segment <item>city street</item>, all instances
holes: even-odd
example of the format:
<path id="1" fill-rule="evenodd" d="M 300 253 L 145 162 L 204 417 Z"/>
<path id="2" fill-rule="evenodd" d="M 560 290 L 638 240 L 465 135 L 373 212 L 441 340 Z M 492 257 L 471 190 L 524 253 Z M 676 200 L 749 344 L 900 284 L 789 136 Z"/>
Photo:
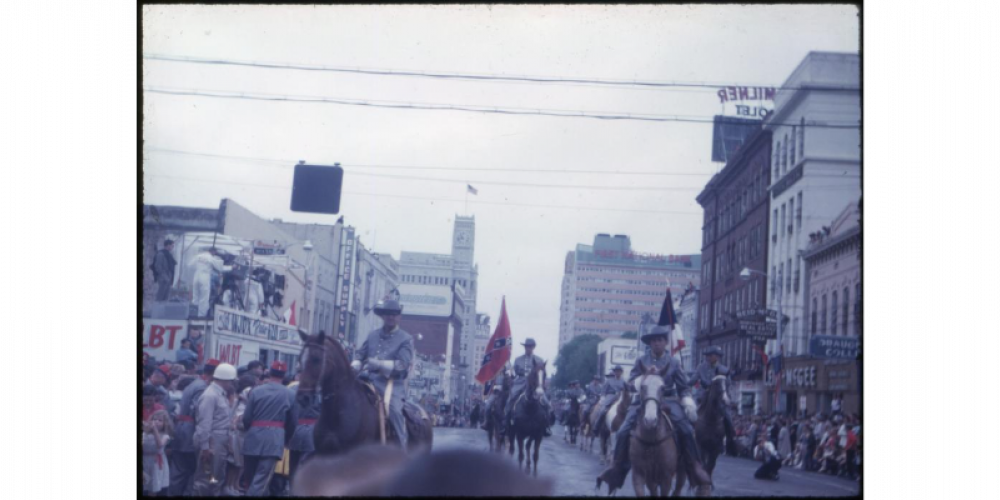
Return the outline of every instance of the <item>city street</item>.
<path id="1" fill-rule="evenodd" d="M 714 477 L 715 485 L 714 496 L 822 496 L 834 497 L 858 495 L 860 489 L 858 482 L 816 473 L 782 468 L 779 481 L 755 480 L 752 475 L 760 463 L 753 461 L 722 456 L 719 460 Z M 540 452 L 539 477 L 549 477 L 555 480 L 555 496 L 606 496 L 607 488 L 603 485 L 600 494 L 594 490 L 595 478 L 605 467 L 600 465 L 598 454 L 582 452 L 577 448 L 564 442 L 562 436 L 563 428 L 557 425 L 553 430 L 553 437 L 543 441 Z M 433 446 L 436 450 L 459 448 L 488 451 L 485 432 L 478 429 L 436 427 Z M 616 496 L 634 496 L 630 475 L 622 491 L 617 492 Z M 685 496 L 693 496 L 693 492 L 685 490 Z M 513 461 L 516 462 L 517 452 L 516 446 Z M 595 449 L 599 448 L 599 443 L 595 443 Z"/>

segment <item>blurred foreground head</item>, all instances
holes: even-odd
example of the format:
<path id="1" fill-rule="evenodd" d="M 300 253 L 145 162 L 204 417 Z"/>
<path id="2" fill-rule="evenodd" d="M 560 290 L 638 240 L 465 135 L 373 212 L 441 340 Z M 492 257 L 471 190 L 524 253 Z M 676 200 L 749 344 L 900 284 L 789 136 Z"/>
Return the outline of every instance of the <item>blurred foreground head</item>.
<path id="1" fill-rule="evenodd" d="M 550 479 L 537 479 L 527 476 L 508 460 L 497 455 L 481 451 L 459 450 L 450 450 L 415 456 L 386 486 L 385 495 L 393 496 L 551 496 L 554 485 Z"/>
<path id="2" fill-rule="evenodd" d="M 333 456 L 315 456 L 304 462 L 299 468 L 293 481 L 293 496 L 378 496 L 383 494 L 385 484 L 404 466 L 409 457 L 398 448 L 379 445 L 370 445 L 357 448 L 343 455 Z"/>

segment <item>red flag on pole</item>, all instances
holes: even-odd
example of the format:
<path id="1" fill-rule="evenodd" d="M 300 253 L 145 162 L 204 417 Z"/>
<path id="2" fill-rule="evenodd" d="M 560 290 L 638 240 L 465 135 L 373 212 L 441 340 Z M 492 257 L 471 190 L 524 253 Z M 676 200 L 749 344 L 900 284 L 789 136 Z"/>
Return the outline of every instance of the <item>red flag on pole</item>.
<path id="1" fill-rule="evenodd" d="M 511 336 L 511 332 L 504 298 L 502 304 L 501 315 L 495 331 L 490 340 L 479 371 L 476 377 L 477 381 L 484 384 L 488 381 L 493 379 L 503 368 L 510 358 L 512 345 Z"/>

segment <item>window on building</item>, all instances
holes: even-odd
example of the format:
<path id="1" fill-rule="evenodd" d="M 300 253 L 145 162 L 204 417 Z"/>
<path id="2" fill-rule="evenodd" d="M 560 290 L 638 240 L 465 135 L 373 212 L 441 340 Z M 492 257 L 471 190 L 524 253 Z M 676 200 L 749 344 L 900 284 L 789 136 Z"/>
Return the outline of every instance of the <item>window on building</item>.
<path id="1" fill-rule="evenodd" d="M 828 295 L 824 294 L 821 299 L 820 324 L 820 334 L 826 334 L 827 314 L 827 296 Z"/>
<path id="2" fill-rule="evenodd" d="M 779 225 L 778 214 L 779 213 L 778 208 L 775 208 L 773 213 L 772 236 L 772 241 L 776 241 L 778 230 Z"/>
<path id="3" fill-rule="evenodd" d="M 836 335 L 837 331 L 838 301 L 838 292 L 833 290 L 831 300 L 831 307 L 830 328 L 830 332 L 832 335 Z"/>
<path id="4" fill-rule="evenodd" d="M 804 116 L 800 118 L 799 133 L 799 138 L 798 142 L 799 150 L 799 157 L 804 159 L 804 143 L 805 121 Z"/>
<path id="5" fill-rule="evenodd" d="M 792 263 L 791 259 L 788 259 L 787 264 L 787 268 L 788 272 L 786 276 L 785 289 L 786 294 L 791 292 L 792 276 Z"/>
<path id="6" fill-rule="evenodd" d="M 770 277 L 771 300 L 775 300 L 776 291 L 775 280 L 777 275 L 777 271 L 776 266 L 772 266 L 772 271 Z"/>
<path id="7" fill-rule="evenodd" d="M 800 273 L 802 258 L 800 254 L 796 260 L 793 289 L 795 293 L 798 293 L 800 286 Z"/>
<path id="8" fill-rule="evenodd" d="M 793 125 L 792 129 L 790 150 L 790 163 L 794 169 L 796 158 L 796 143 L 797 127 Z"/>
<path id="9" fill-rule="evenodd" d="M 802 214 L 803 208 L 802 204 L 803 200 L 803 194 L 801 190 L 797 195 L 798 202 L 797 206 L 797 210 L 795 214 L 796 219 L 796 223 L 797 229 L 801 230 L 802 222 Z"/>
<path id="10" fill-rule="evenodd" d="M 861 319 L 860 315 L 861 311 L 862 292 L 860 283 L 857 283 L 855 287 L 855 300 L 854 311 L 855 335 L 859 335 L 861 331 L 861 325 L 860 323 Z"/>
<path id="11" fill-rule="evenodd" d="M 848 336 L 849 332 L 849 290 L 846 286 L 843 290 L 842 301 L 843 299 L 842 316 L 842 335 Z"/>
<path id="12" fill-rule="evenodd" d="M 774 171 L 772 179 L 772 183 L 777 181 L 780 176 L 780 157 L 781 143 L 782 142 L 778 141 L 775 146 L 773 154 L 774 160 Z"/>
<path id="13" fill-rule="evenodd" d="M 779 266 L 776 285 L 779 288 L 783 286 L 784 282 L 784 263 L 780 263 Z"/>
<path id="14" fill-rule="evenodd" d="M 792 235 L 792 229 L 793 225 L 792 222 L 792 218 L 795 212 L 795 198 L 790 198 L 788 202 L 789 210 L 788 233 Z"/>
<path id="15" fill-rule="evenodd" d="M 789 135 L 785 134 L 781 152 L 782 154 L 782 174 L 787 173 L 788 161 L 788 136 Z"/>
<path id="16" fill-rule="evenodd" d="M 818 334 L 817 329 L 817 321 L 818 307 L 817 299 L 813 298 L 812 302 L 811 321 L 811 334 L 815 335 Z"/>
<path id="17" fill-rule="evenodd" d="M 786 232 L 786 228 L 785 224 L 786 220 L 786 205 L 784 202 L 781 206 L 780 211 L 781 216 L 780 219 L 779 231 L 782 236 L 784 236 Z"/>

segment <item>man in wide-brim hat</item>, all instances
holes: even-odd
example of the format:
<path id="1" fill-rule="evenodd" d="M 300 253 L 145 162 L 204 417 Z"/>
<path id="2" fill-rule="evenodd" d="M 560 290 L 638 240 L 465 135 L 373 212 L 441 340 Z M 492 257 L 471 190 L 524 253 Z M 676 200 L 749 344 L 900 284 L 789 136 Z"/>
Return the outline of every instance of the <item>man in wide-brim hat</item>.
<path id="1" fill-rule="evenodd" d="M 728 367 L 719 362 L 724 353 L 720 346 L 714 345 L 703 349 L 702 354 L 705 359 L 695 370 L 692 385 L 699 384 L 701 390 L 695 393 L 698 404 L 702 405 L 714 378 L 719 375 L 724 375 L 728 378 L 730 371 Z M 735 435 L 729 408 L 724 406 L 723 417 L 726 442 L 726 452 L 731 456 L 736 456 Z"/>
<path id="2" fill-rule="evenodd" d="M 527 378 L 534 367 L 543 365 L 546 362 L 538 356 L 533 354 L 536 343 L 533 338 L 527 338 L 525 342 L 521 344 L 525 349 L 525 354 L 515 359 L 513 365 L 515 379 L 514 377 L 511 395 L 508 399 L 505 409 L 505 421 L 512 425 L 513 414 L 512 414 L 514 406 L 519 396 L 523 393 L 527 386 Z M 551 411 L 549 403 L 543 392 L 541 399 L 542 404 L 547 414 Z M 547 376 L 543 367 L 542 371 L 543 377 L 542 386 L 538 388 L 544 392 L 545 381 Z M 547 424 L 545 435 L 546 437 L 551 436 L 551 430 Z"/>

